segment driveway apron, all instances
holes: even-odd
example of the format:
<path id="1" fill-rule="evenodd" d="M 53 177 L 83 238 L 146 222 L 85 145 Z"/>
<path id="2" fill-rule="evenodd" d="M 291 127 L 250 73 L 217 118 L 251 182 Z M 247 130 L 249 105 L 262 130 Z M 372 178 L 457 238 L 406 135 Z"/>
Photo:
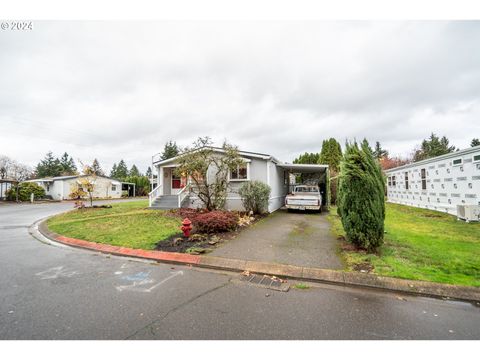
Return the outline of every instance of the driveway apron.
<path id="1" fill-rule="evenodd" d="M 296 212 L 290 213 L 282 208 L 241 232 L 233 239 L 227 241 L 210 254 L 214 256 L 294 265 L 332 269 L 342 269 L 343 265 L 338 255 L 338 242 L 330 230 L 330 225 L 326 218 L 326 214 Z"/>

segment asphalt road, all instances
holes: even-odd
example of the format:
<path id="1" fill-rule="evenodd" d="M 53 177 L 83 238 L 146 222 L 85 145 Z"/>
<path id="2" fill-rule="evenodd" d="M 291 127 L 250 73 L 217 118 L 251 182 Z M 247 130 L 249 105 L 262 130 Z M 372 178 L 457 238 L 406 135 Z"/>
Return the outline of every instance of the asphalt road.
<path id="1" fill-rule="evenodd" d="M 467 303 L 409 296 L 394 293 L 317 284 L 306 290 L 292 289 L 286 293 L 269 290 L 241 282 L 238 274 L 216 272 L 186 267 L 147 263 L 103 255 L 77 249 L 56 247 L 39 242 L 28 234 L 28 226 L 40 218 L 69 209 L 73 205 L 61 203 L 32 205 L 0 205 L 0 339 L 480 339 L 480 307 Z"/>

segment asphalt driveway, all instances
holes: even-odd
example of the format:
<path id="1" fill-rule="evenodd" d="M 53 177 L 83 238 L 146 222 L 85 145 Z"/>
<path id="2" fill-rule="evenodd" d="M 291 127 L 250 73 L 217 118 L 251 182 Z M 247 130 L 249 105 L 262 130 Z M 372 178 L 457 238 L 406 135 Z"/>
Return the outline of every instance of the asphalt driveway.
<path id="1" fill-rule="evenodd" d="M 215 256 L 276 263 L 332 269 L 342 269 L 343 265 L 337 253 L 337 240 L 330 230 L 330 226 L 325 213 L 288 212 L 284 209 L 280 209 L 252 226 L 242 231 L 233 239 L 226 242 L 210 254 Z"/>

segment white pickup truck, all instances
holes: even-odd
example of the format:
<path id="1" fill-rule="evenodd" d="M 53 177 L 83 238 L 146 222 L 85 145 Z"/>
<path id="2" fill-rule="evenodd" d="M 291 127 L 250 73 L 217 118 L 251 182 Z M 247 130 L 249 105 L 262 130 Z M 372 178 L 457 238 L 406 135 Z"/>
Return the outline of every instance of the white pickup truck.
<path id="1" fill-rule="evenodd" d="M 321 211 L 322 197 L 320 192 L 318 186 L 306 185 L 299 185 L 294 187 L 294 190 L 292 194 L 288 194 L 285 199 L 285 205 L 288 210 L 292 209 L 299 210 L 314 210 Z"/>

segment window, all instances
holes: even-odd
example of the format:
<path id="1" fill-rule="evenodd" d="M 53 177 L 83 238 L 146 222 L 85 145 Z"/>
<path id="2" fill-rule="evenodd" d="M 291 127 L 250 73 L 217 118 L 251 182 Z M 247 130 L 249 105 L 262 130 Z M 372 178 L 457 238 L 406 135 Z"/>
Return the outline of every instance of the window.
<path id="1" fill-rule="evenodd" d="M 117 191 L 116 185 L 113 185 L 112 183 L 112 189 L 111 190 L 115 192 L 116 191 Z"/>
<path id="2" fill-rule="evenodd" d="M 457 166 L 462 164 L 462 159 L 456 159 L 454 160 L 453 160 L 452 164 L 453 166 Z"/>
<path id="3" fill-rule="evenodd" d="M 392 177 L 388 177 L 388 186 L 392 186 Z"/>
<path id="4" fill-rule="evenodd" d="M 179 177 L 179 176 L 172 173 L 172 189 L 182 189 L 186 184 L 186 178 L 184 177 Z"/>
<path id="5" fill-rule="evenodd" d="M 427 188 L 426 174 L 426 170 L 425 169 L 421 169 L 421 178 L 422 186 L 422 190 L 426 190 Z"/>
<path id="6" fill-rule="evenodd" d="M 396 176 L 392 176 L 392 186 L 396 186 Z"/>
<path id="7" fill-rule="evenodd" d="M 480 162 L 480 154 L 478 155 L 474 155 L 473 158 L 473 162 Z"/>
<path id="8" fill-rule="evenodd" d="M 47 184 L 46 188 L 47 192 L 50 190 L 50 186 Z"/>
<path id="9" fill-rule="evenodd" d="M 407 190 L 409 189 L 409 185 L 408 172 L 405 172 L 405 189 Z"/>
<path id="10" fill-rule="evenodd" d="M 244 164 L 246 165 L 239 165 L 235 168 L 231 170 L 230 175 L 230 180 L 235 181 L 249 180 L 248 179 L 248 164 Z"/>

